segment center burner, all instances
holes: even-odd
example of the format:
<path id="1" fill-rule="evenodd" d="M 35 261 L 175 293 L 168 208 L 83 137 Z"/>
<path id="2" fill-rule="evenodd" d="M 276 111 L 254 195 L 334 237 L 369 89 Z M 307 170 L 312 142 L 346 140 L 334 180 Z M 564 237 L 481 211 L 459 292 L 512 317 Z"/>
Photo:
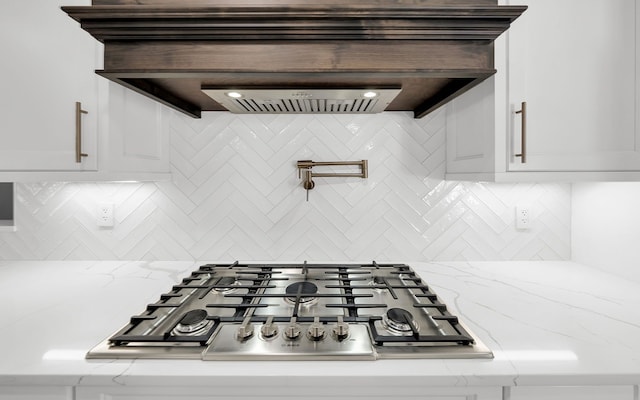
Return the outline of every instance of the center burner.
<path id="1" fill-rule="evenodd" d="M 259 289 L 264 297 L 259 297 L 262 307 L 258 307 L 254 310 L 253 315 L 262 317 L 295 316 L 300 318 L 329 317 L 345 316 L 349 313 L 340 305 L 345 303 L 344 291 L 340 286 L 341 280 L 337 269 L 329 265 L 301 266 L 294 265 L 294 267 L 286 266 L 275 268 L 263 290 Z"/>
<path id="2" fill-rule="evenodd" d="M 299 303 L 309 303 L 317 300 L 317 296 L 312 296 L 318 293 L 318 287 L 314 283 L 306 281 L 296 282 L 287 286 L 285 292 L 288 300 L 294 303 L 299 299 Z"/>
<path id="3" fill-rule="evenodd" d="M 197 336 L 206 332 L 212 325 L 213 321 L 207 319 L 208 315 L 207 311 L 202 309 L 197 309 L 186 312 L 183 316 L 172 332 L 173 335 L 178 336 L 182 335 Z"/>

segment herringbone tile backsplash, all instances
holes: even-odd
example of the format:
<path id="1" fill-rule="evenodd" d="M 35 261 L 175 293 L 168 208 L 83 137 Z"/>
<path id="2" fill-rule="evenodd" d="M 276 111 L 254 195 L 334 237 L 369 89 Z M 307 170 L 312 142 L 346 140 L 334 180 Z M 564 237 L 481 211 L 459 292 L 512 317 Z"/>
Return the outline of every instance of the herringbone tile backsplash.
<path id="1" fill-rule="evenodd" d="M 52 182 L 17 185 L 16 218 L 20 227 L 16 233 L 0 233 L 0 259 L 258 260 L 309 261 L 352 260 L 554 260 L 570 258 L 570 186 L 566 184 L 494 184 L 444 181 L 445 113 L 441 111 L 416 121 L 407 113 L 386 113 L 375 115 L 283 115 L 239 116 L 226 113 L 206 113 L 201 121 L 171 114 L 172 182 L 144 183 L 70 183 Z M 297 159 L 320 161 L 369 159 L 369 178 L 317 178 L 308 203 L 295 167 Z M 95 226 L 95 204 L 105 200 L 114 202 L 116 225 L 112 230 Z M 531 231 L 517 231 L 514 226 L 516 204 L 530 204 L 534 222 Z"/>

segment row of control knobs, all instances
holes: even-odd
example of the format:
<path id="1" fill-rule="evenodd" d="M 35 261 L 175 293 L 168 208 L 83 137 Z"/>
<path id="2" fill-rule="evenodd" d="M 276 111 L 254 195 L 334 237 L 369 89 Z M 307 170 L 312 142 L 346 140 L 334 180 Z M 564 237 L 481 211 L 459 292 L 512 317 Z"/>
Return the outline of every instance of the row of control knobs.
<path id="1" fill-rule="evenodd" d="M 309 339 L 315 341 L 322 340 L 325 336 L 325 326 L 319 321 L 319 317 L 315 317 L 313 322 L 309 327 L 306 334 Z M 283 334 L 286 339 L 291 340 L 296 340 L 300 338 L 302 331 L 301 326 L 296 321 L 296 317 L 292 317 L 289 324 L 284 329 Z M 331 331 L 333 335 L 337 340 L 342 341 L 348 337 L 349 329 L 348 324 L 344 322 L 342 316 L 337 316 L 337 322 Z M 254 333 L 254 328 L 250 321 L 251 317 L 246 317 L 238 329 L 237 334 L 237 340 L 244 341 L 250 339 Z M 275 337 L 278 333 L 278 326 L 273 323 L 273 316 L 269 316 L 267 320 L 260 329 L 261 336 L 267 339 Z"/>

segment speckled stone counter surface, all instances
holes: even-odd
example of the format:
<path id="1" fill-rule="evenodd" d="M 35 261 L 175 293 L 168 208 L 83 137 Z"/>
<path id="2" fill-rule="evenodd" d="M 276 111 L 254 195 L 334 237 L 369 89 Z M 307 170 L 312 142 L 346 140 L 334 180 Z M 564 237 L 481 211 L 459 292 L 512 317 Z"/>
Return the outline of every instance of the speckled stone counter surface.
<path id="1" fill-rule="evenodd" d="M 496 355 L 493 360 L 424 360 L 217 362 L 194 360 L 84 360 L 85 352 L 122 327 L 131 316 L 139 313 L 203 262 L 149 262 L 39 261 L 35 262 L 0 262 L 0 385 L 12 386 L 31 385 L 208 385 L 241 383 L 250 377 L 255 384 L 274 385 L 295 378 L 297 383 L 331 384 L 344 381 L 345 377 L 362 384 L 373 378 L 379 383 L 393 380 L 395 385 L 480 386 L 552 385 L 638 385 L 640 379 L 640 284 L 571 262 L 518 262 L 428 263 L 407 261 L 450 308 Z"/>

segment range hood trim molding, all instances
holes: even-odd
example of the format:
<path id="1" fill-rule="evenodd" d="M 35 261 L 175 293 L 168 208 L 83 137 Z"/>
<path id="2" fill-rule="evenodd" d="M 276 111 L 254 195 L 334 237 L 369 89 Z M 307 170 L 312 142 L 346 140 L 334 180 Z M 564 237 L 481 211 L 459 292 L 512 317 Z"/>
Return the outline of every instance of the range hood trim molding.
<path id="1" fill-rule="evenodd" d="M 248 6 L 194 7 L 116 6 L 70 6 L 62 7 L 72 18 L 81 23 L 81 27 L 102 42 L 109 40 L 292 40 L 493 40 L 507 29 L 514 20 L 526 10 L 527 6 L 481 6 L 419 7 L 403 5 L 395 7 L 383 6 L 346 6 L 330 8 L 319 4 L 304 6 Z"/>

